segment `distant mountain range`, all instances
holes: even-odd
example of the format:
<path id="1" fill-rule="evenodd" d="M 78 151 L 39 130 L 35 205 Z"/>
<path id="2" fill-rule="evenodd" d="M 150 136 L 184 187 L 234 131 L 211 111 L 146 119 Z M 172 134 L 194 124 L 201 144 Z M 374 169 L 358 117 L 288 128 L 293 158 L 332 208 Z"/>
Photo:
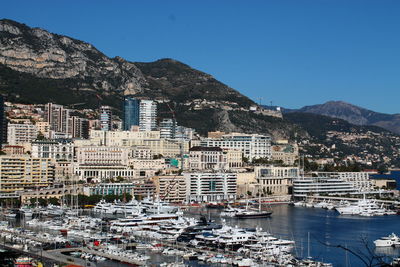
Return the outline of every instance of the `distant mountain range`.
<path id="1" fill-rule="evenodd" d="M 400 134 L 400 114 L 387 114 L 376 112 L 341 101 L 330 101 L 323 104 L 308 106 L 302 108 L 297 110 L 292 109 L 284 110 L 285 113 L 295 112 L 308 113 L 323 115 L 335 118 L 339 118 L 347 121 L 353 124 L 358 125 L 371 125 L 381 127 L 395 133 Z"/>

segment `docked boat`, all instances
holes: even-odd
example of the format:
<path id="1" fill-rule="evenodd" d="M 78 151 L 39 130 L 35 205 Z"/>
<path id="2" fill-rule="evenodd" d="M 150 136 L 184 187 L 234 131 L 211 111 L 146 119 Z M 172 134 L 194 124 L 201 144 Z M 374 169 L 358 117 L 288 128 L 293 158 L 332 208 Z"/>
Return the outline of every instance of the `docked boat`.
<path id="1" fill-rule="evenodd" d="M 351 205 L 341 207 L 337 207 L 336 209 L 340 214 L 347 215 L 352 215 L 369 216 L 382 215 L 386 215 L 390 213 L 385 209 L 383 207 L 379 207 L 374 200 L 366 199 L 365 198 L 360 200 L 356 203 Z"/>
<path id="2" fill-rule="evenodd" d="M 255 218 L 266 218 L 271 216 L 272 215 L 272 211 L 267 211 L 251 210 L 247 210 L 245 211 L 237 212 L 235 215 L 235 217 L 240 219 Z"/>
<path id="3" fill-rule="evenodd" d="M 260 218 L 266 218 L 271 216 L 272 215 L 272 211 L 263 211 L 261 208 L 261 201 L 259 200 L 258 210 L 248 208 L 248 206 L 247 205 L 246 210 L 240 211 L 235 214 L 235 218 L 241 219 Z"/>
<path id="4" fill-rule="evenodd" d="M 374 241 L 375 246 L 378 247 L 400 247 L 400 237 L 393 233 L 386 237 L 383 237 Z"/>

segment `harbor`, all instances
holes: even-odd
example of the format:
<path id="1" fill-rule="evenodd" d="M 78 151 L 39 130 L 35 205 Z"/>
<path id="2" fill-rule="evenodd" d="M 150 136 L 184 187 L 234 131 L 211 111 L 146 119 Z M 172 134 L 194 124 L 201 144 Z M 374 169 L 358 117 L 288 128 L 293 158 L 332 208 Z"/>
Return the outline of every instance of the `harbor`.
<path id="1" fill-rule="evenodd" d="M 3 248 L 9 249 L 54 263 L 63 264 L 75 264 L 83 266 L 122 266 L 132 264 L 137 266 L 160 265 L 167 259 L 174 266 L 213 266 L 218 263 L 230 266 L 358 266 L 360 260 L 340 247 L 344 247 L 356 251 L 372 247 L 375 254 L 388 262 L 400 256 L 400 250 L 397 246 L 374 245 L 373 241 L 386 236 L 396 231 L 399 217 L 395 215 L 366 217 L 360 216 L 341 215 L 335 210 L 302 207 L 285 204 L 264 204 L 262 209 L 270 212 L 269 216 L 257 218 L 253 217 L 246 218 L 222 216 L 224 210 L 219 208 L 209 208 L 205 206 L 191 207 L 182 212 L 179 207 L 156 201 L 150 206 L 151 201 L 143 201 L 148 211 L 153 211 L 146 214 L 140 208 L 142 204 L 134 202 L 116 204 L 101 202 L 93 209 L 75 211 L 75 215 L 62 216 L 63 213 L 74 214 L 71 210 L 59 211 L 60 215 L 47 215 L 40 218 L 5 218 L 0 231 Z M 113 213 L 100 208 L 108 207 Z M 117 212 L 118 208 L 123 208 L 124 212 Z"/>

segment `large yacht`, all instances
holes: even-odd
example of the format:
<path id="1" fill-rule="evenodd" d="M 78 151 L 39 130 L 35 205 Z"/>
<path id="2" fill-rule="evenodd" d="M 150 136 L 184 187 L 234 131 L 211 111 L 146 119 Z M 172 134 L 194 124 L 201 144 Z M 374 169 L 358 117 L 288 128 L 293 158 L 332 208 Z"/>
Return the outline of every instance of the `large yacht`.
<path id="1" fill-rule="evenodd" d="M 357 215 L 366 216 L 383 215 L 388 214 L 387 210 L 383 208 L 378 206 L 374 200 L 366 199 L 365 198 L 360 200 L 357 203 L 350 205 L 342 207 L 337 207 L 336 209 L 340 214 L 347 215 Z"/>
<path id="2" fill-rule="evenodd" d="M 380 238 L 380 239 L 374 241 L 375 246 L 378 247 L 396 247 L 400 246 L 400 237 L 393 233 L 389 235 L 390 236 Z"/>

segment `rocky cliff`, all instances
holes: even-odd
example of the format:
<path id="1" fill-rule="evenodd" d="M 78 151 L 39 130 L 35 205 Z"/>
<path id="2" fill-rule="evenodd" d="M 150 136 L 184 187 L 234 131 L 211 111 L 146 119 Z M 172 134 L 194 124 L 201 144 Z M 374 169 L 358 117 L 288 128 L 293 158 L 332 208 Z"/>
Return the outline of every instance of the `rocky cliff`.
<path id="1" fill-rule="evenodd" d="M 82 90 L 92 90 L 101 92 L 105 94 L 116 91 L 124 95 L 140 93 L 147 82 L 141 72 L 134 64 L 120 58 L 109 58 L 95 48 L 90 44 L 65 36 L 54 34 L 39 28 L 32 28 L 14 21 L 8 20 L 0 20 L 0 63 L 16 71 L 28 73 L 40 78 L 63 79 L 70 79 L 76 83 L 71 87 Z"/>

